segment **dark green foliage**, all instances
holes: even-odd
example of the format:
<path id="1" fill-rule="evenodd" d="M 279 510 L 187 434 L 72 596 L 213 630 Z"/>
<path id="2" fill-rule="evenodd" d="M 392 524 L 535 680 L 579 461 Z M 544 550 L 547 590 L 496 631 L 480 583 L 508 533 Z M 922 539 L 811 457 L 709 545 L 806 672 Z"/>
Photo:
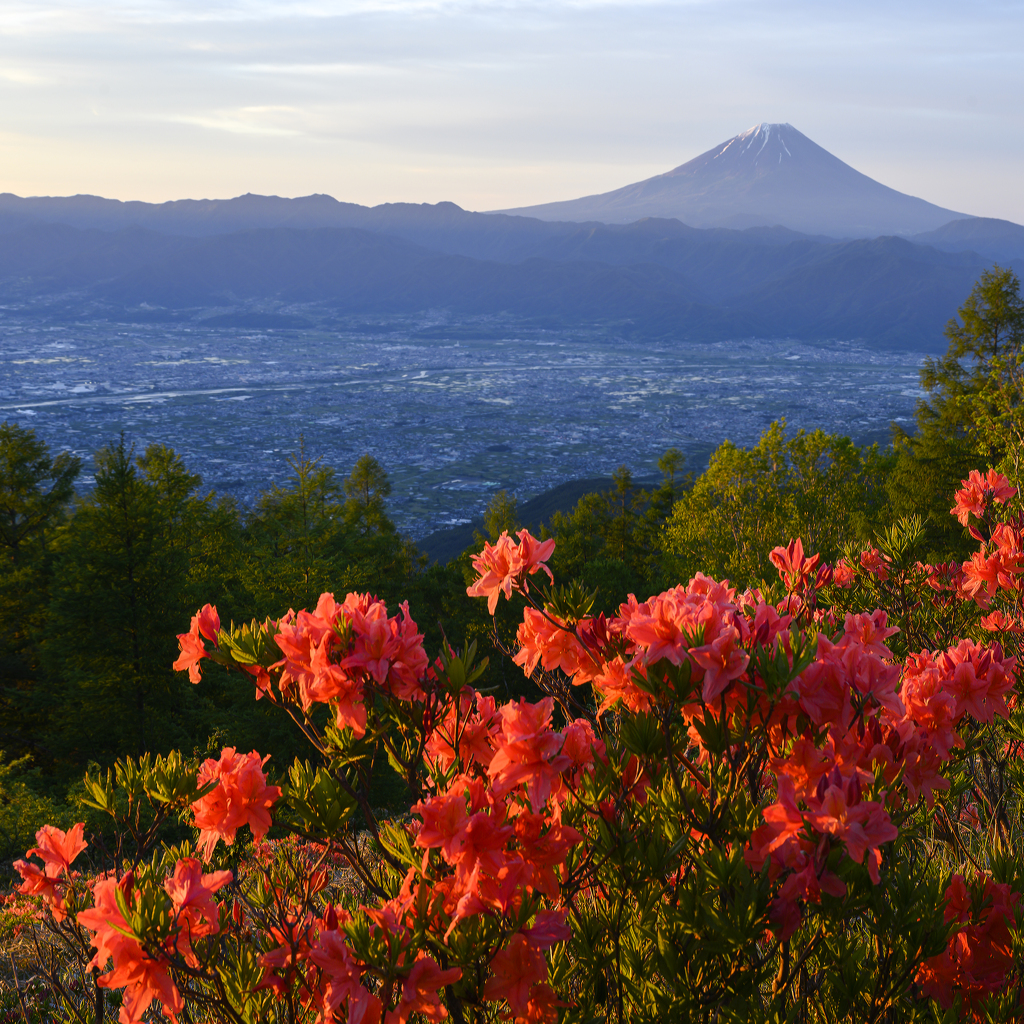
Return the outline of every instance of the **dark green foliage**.
<path id="1" fill-rule="evenodd" d="M 584 495 L 570 513 L 554 513 L 544 534 L 554 536 L 557 542 L 552 567 L 557 578 L 580 580 L 588 589 L 598 591 L 594 610 L 611 612 L 632 592 L 647 595 L 673 583 L 662 540 L 662 529 L 676 502 L 683 495 L 685 482 L 679 476 L 685 460 L 677 448 L 669 448 L 657 464 L 664 475 L 661 484 L 650 491 L 637 485 L 629 468 L 623 464 L 613 473 L 611 490 Z"/>
<path id="2" fill-rule="evenodd" d="M 32 431 L 5 424 L 0 427 L 0 676 L 0 749 L 20 758 L 18 792 L 37 793 L 43 807 L 90 763 L 108 766 L 120 757 L 179 748 L 204 754 L 226 741 L 272 755 L 272 764 L 287 764 L 299 752 L 301 739 L 285 716 L 268 701 L 253 702 L 251 681 L 208 662 L 199 687 L 171 667 L 178 654 L 177 634 L 188 630 L 190 617 L 206 602 L 217 606 L 226 625 L 244 613 L 275 616 L 315 604 L 321 592 L 371 591 L 394 605 L 406 598 L 432 652 L 440 650 L 446 630 L 459 638 L 476 636 L 489 647 L 493 624 L 479 602 L 465 595 L 468 560 L 425 569 L 412 544 L 400 536 L 385 511 L 390 485 L 383 468 L 370 455 L 359 459 L 349 477 L 341 480 L 301 445 L 290 461 L 292 478 L 265 493 L 247 517 L 232 502 L 201 492 L 201 479 L 169 448 L 154 445 L 138 456 L 123 437 L 95 455 L 95 489 L 72 504 L 78 461 L 64 454 L 53 459 Z M 374 769 L 373 792 L 383 805 L 402 803 L 391 770 L 384 761 Z M 515 668 L 510 680 L 524 682 Z"/>
<path id="3" fill-rule="evenodd" d="M 984 272 L 959 311 L 959 319 L 951 319 L 944 330 L 949 346 L 943 358 L 926 360 L 920 378 L 928 397 L 917 404 L 917 431 L 912 437 L 897 429 L 894 437 L 897 459 L 889 488 L 893 509 L 897 515 L 920 514 L 926 518 L 932 551 L 954 550 L 961 555 L 966 549 L 962 534 L 948 514 L 950 496 L 971 469 L 1008 460 L 1007 469 L 1019 476 L 1021 372 L 1021 358 L 1024 341 L 1024 305 L 1017 276 L 1013 271 L 996 266 Z"/>
<path id="4" fill-rule="evenodd" d="M 25 754 L 31 749 L 33 732 L 40 722 L 32 716 L 24 700 L 39 680 L 39 653 L 38 636 L 45 619 L 53 562 L 51 548 L 53 535 L 64 520 L 80 467 L 79 460 L 63 452 L 54 458 L 33 431 L 7 423 L 0 424 L 0 744 L 13 754 Z"/>
<path id="5" fill-rule="evenodd" d="M 246 605 L 261 615 L 278 615 L 290 607 L 297 609 L 314 606 L 322 591 L 341 592 L 378 589 L 381 581 L 409 576 L 415 553 L 398 535 L 384 508 L 391 487 L 382 468 L 369 454 L 360 458 L 348 479 L 339 483 L 334 470 L 309 454 L 302 439 L 298 451 L 289 458 L 292 474 L 284 488 L 276 485 L 262 495 L 243 528 L 243 574 L 250 596 Z"/>
<path id="6" fill-rule="evenodd" d="M 54 541 L 57 554 L 52 598 L 45 632 L 44 657 L 49 685 L 32 693 L 36 706 L 50 708 L 49 726 L 45 731 L 46 756 L 78 767 L 92 759 L 106 761 L 122 752 L 136 753 L 194 744 L 189 687 L 170 667 L 176 656 L 175 623 L 182 623 L 181 609 L 188 598 L 190 542 L 200 525 L 201 514 L 189 497 L 200 479 L 188 473 L 179 459 L 166 449 L 152 448 L 138 461 L 123 437 L 96 455 L 96 485 Z"/>

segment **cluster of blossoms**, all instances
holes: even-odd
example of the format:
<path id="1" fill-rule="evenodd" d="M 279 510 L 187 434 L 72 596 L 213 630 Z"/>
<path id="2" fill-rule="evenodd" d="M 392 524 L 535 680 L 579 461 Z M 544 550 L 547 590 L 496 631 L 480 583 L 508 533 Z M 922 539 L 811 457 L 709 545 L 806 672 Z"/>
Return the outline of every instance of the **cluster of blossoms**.
<path id="1" fill-rule="evenodd" d="M 29 860 L 19 860 L 14 863 L 14 868 L 23 880 L 18 891 L 23 895 L 41 897 L 56 922 L 62 922 L 66 915 L 64 896 L 68 886 L 76 876 L 71 870 L 71 863 L 88 847 L 84 837 L 84 823 L 79 823 L 66 832 L 46 824 L 36 834 L 37 847 L 28 850 L 25 857 L 37 857 L 43 861 L 43 870 Z"/>
<path id="2" fill-rule="evenodd" d="M 1021 575 L 1024 571 L 1024 546 L 1021 541 L 1024 524 L 1020 519 L 993 523 L 989 520 L 993 504 L 1004 505 L 1018 493 L 1006 478 L 992 469 L 983 476 L 975 469 L 955 496 L 955 504 L 951 511 L 982 545 L 962 567 L 963 575 L 960 585 L 963 596 L 974 600 L 981 608 L 988 608 L 999 590 L 1019 592 L 1021 588 Z M 997 619 L 996 629 L 1005 628 Z"/>
<path id="3" fill-rule="evenodd" d="M 591 682 L 606 711 L 620 702 L 632 711 L 648 710 L 656 699 L 649 684 L 662 661 L 687 669 L 681 712 L 701 761 L 706 757 L 696 725 L 707 715 L 729 719 L 739 709 L 748 715 L 750 687 L 759 688 L 760 719 L 780 754 L 770 763 L 777 780 L 777 800 L 764 809 L 765 824 L 752 835 L 747 860 L 757 870 L 769 857 L 772 878 L 789 873 L 773 908 L 782 938 L 788 937 L 800 923 L 799 902 L 818 900 L 822 891 L 841 896 L 847 887 L 824 866 L 832 846 L 839 845 L 878 882 L 882 846 L 898 835 L 886 807 L 923 796 L 931 803 L 934 791 L 949 788 L 941 770 L 953 747 L 963 745 L 954 728 L 967 713 L 981 723 L 1009 715 L 1004 697 L 1014 686 L 1015 659 L 1005 658 L 998 643 L 988 647 L 965 640 L 955 648 L 933 655 L 926 650 L 897 665 L 885 640 L 896 632 L 883 612 L 847 614 L 841 634 L 834 640 L 819 632 L 814 658 L 781 699 L 770 699 L 749 667 L 752 645 L 789 651 L 796 637 L 793 597 L 771 606 L 756 591 L 737 596 L 735 590 L 699 575 L 687 586 L 675 588 L 640 604 L 631 598 L 611 620 L 580 620 L 575 630 L 544 612 L 529 609 L 519 632 L 519 662 L 529 674 L 538 666 L 561 669 L 576 683 Z M 824 578 L 815 559 L 805 559 L 800 545 L 772 553 L 784 581 L 798 586 Z M 886 786 L 871 798 L 880 771 Z"/>
<path id="4" fill-rule="evenodd" d="M 519 917 L 524 907 L 536 906 L 541 895 L 557 906 L 566 876 L 565 861 L 570 850 L 582 841 L 582 834 L 562 821 L 562 811 L 575 775 L 591 769 L 603 750 L 588 721 L 577 719 L 560 732 L 552 729 L 552 698 L 532 704 L 522 701 L 497 707 L 490 697 L 465 692 L 428 741 L 427 756 L 451 778 L 443 789 L 411 808 L 422 820 L 413 826 L 415 845 L 429 852 L 421 867 L 410 869 L 405 886 L 413 887 L 432 861 L 432 896 L 447 921 L 446 936 L 465 918 L 489 913 Z M 491 965 L 493 973 L 482 994 L 485 1000 L 506 1000 L 515 1021 L 557 1020 L 557 999 L 548 982 L 544 951 L 570 936 L 563 910 L 538 910 L 534 924 L 513 934 Z"/>
<path id="5" fill-rule="evenodd" d="M 194 826 L 199 830 L 198 848 L 203 852 L 205 862 L 209 862 L 219 839 L 231 846 L 239 828 L 247 824 L 257 842 L 263 839 L 271 826 L 270 809 L 282 793 L 277 786 L 268 786 L 263 767 L 267 760 L 254 751 L 247 755 L 237 753 L 235 748 L 224 748 L 219 758 L 205 760 L 200 767 L 196 782 L 201 788 L 214 781 L 216 786 L 192 804 Z"/>
<path id="6" fill-rule="evenodd" d="M 134 890 L 134 877 L 129 873 L 118 880 L 112 877 L 98 877 L 92 884 L 93 906 L 77 914 L 78 923 L 92 932 L 91 943 L 97 951 L 90 966 L 101 970 L 110 962 L 112 968 L 98 979 L 100 987 L 125 990 L 120 1018 L 123 1024 L 136 1024 L 155 999 L 173 1020 L 184 1008 L 184 1001 L 170 974 L 169 961 L 180 956 L 189 967 L 198 968 L 199 963 L 193 947 L 197 940 L 216 934 L 220 929 L 220 908 L 213 895 L 233 880 L 231 871 L 218 871 L 205 874 L 196 858 L 182 858 L 176 863 L 173 874 L 162 883 L 169 907 L 169 933 L 156 950 L 133 929 L 131 910 L 141 906 L 143 895 Z"/>
<path id="7" fill-rule="evenodd" d="M 174 1021 L 185 1005 L 169 971 L 169 959 L 179 956 L 189 966 L 199 966 L 193 948 L 195 941 L 220 931 L 220 910 L 212 896 L 233 879 L 229 870 L 203 874 L 199 861 L 188 857 L 177 860 L 173 873 L 162 883 L 168 911 L 166 933 L 158 951 L 147 947 L 132 926 L 132 911 L 138 909 L 142 898 L 131 872 L 118 878 L 105 873 L 88 880 L 92 905 L 76 914 L 77 923 L 89 931 L 95 954 L 88 968 L 103 971 L 109 963 L 112 968 L 99 976 L 96 983 L 103 988 L 125 990 L 120 1019 L 125 1024 L 139 1022 L 155 999 Z M 41 874 L 32 862 L 17 861 L 15 867 L 24 880 L 18 891 L 24 895 L 42 896 L 56 922 L 63 922 L 68 914 L 60 889 L 79 877 L 69 866 L 88 846 L 83 837 L 84 823 L 79 823 L 66 832 L 52 826 L 44 826 L 36 835 L 38 846 L 27 852 L 29 856 L 40 856 L 46 868 Z"/>
<path id="8" fill-rule="evenodd" d="M 472 564 L 479 577 L 467 590 L 469 596 L 487 597 L 488 603 L 488 613 L 494 614 L 501 592 L 509 599 L 514 588 L 529 594 L 528 576 L 542 569 L 553 583 L 553 576 L 545 563 L 554 551 L 555 541 L 551 539 L 541 542 L 532 537 L 526 529 L 518 532 L 519 544 L 515 543 L 504 530 L 494 545 L 486 545 L 482 553 L 473 556 Z"/>
<path id="9" fill-rule="evenodd" d="M 978 1013 L 985 998 L 1002 990 L 1014 965 L 1012 929 L 1016 927 L 1021 895 L 1012 891 L 1009 885 L 981 877 L 970 887 L 962 875 L 955 874 L 945 893 L 946 904 L 944 919 L 947 924 L 956 924 L 947 948 L 941 954 L 926 961 L 918 971 L 916 980 L 926 994 L 936 999 L 945 1010 L 951 1008 L 959 994 L 968 1010 Z"/>
<path id="10" fill-rule="evenodd" d="M 315 703 L 332 705 L 338 728 L 350 727 L 358 738 L 364 734 L 366 725 L 366 686 L 375 686 L 402 700 L 422 699 L 421 685 L 428 663 L 421 635 L 409 614 L 408 603 L 401 604 L 401 617 L 388 615 L 385 603 L 368 594 L 350 594 L 339 604 L 331 593 L 324 593 L 313 611 L 290 611 L 279 620 L 266 623 L 283 657 L 269 666 L 241 666 L 256 678 L 257 700 L 265 696 L 286 702 L 294 701 L 307 713 Z M 181 653 L 173 667 L 180 671 L 187 670 L 193 684 L 201 681 L 200 661 L 213 653 L 204 646 L 203 639 L 219 645 L 220 619 L 216 609 L 208 604 L 193 617 L 190 632 L 178 636 Z"/>
<path id="11" fill-rule="evenodd" d="M 809 613 L 821 628 L 836 623 L 832 611 L 813 610 L 814 591 L 830 584 L 851 587 L 855 572 L 845 562 L 834 568 L 806 555 L 799 538 L 770 554 L 788 595 L 772 606 L 756 590 L 737 595 L 735 589 L 701 576 L 641 603 L 631 596 L 615 616 L 564 621 L 548 609 L 527 606 L 518 634 L 517 662 L 529 676 L 538 668 L 561 671 L 576 684 L 591 683 L 600 700 L 599 714 L 621 705 L 631 711 L 648 711 L 659 699 L 653 678 L 664 677 L 663 662 L 685 669 L 685 693 L 675 693 L 700 762 L 707 757 L 697 725 L 707 716 L 730 720 L 738 710 L 749 716 L 751 690 L 758 695 L 758 717 L 777 753 L 771 760 L 777 798 L 763 810 L 764 822 L 751 837 L 746 856 L 754 870 L 768 861 L 772 880 L 784 879 L 771 909 L 779 937 L 788 938 L 802 922 L 801 903 L 819 901 L 822 892 L 841 897 L 848 887 L 825 865 L 837 845 L 879 883 L 883 847 L 899 835 L 889 813 L 923 797 L 932 807 L 935 792 L 950 788 L 942 771 L 953 749 L 964 745 L 956 729 L 965 717 L 987 724 L 1009 715 L 1006 697 L 1015 685 L 1016 661 L 997 643 L 985 645 L 964 639 L 944 652 L 919 651 L 898 664 L 885 641 L 899 630 L 888 625 L 886 612 L 847 614 L 837 637 L 819 632 L 812 662 L 793 679 L 785 695 L 770 697 L 750 662 L 754 645 L 791 653 L 799 635 L 798 617 Z M 1017 589 L 1023 567 L 1018 532 L 1001 523 L 991 531 L 991 556 L 978 555 L 958 569 L 957 595 L 985 607 L 996 588 Z M 987 501 L 1005 502 L 1017 492 L 992 470 L 983 479 L 975 471 L 958 494 L 954 513 L 983 515 Z M 469 592 L 496 598 L 516 587 L 521 577 L 488 546 L 474 563 L 487 574 Z M 861 553 L 860 567 L 880 583 L 889 579 L 890 558 L 873 548 Z M 985 594 L 976 585 L 978 563 L 996 566 Z M 1009 628 L 1002 619 L 992 616 L 985 628 Z"/>
<path id="12" fill-rule="evenodd" d="M 316 606 L 255 627 L 262 643 L 244 649 L 209 604 L 195 614 L 174 666 L 199 684 L 204 658 L 245 671 L 255 679 L 256 694 L 286 708 L 318 746 L 327 768 L 295 770 L 287 783 L 270 785 L 261 754 L 228 748 L 199 764 L 181 809 L 191 808 L 200 858 L 175 853 L 162 870 L 107 872 L 85 881 L 70 866 L 86 846 L 81 824 L 66 833 L 47 825 L 18 869 L 22 894 L 39 898 L 54 923 L 74 922 L 88 933 L 100 987 L 125 989 L 120 1021 L 137 1024 L 156 1000 L 173 1020 L 187 1005 L 180 984 L 223 984 L 224 942 L 257 945 L 243 998 L 286 1001 L 314 1023 L 405 1024 L 415 1015 L 436 1023 L 466 999 L 480 1020 L 497 1016 L 522 1024 L 553 1024 L 572 999 L 552 968 L 559 949 L 577 937 L 587 901 L 615 896 L 599 880 L 602 865 L 624 855 L 641 815 L 680 797 L 686 804 L 671 863 L 649 842 L 644 855 L 656 866 L 657 907 L 674 906 L 688 875 L 686 859 L 723 847 L 770 887 L 761 917 L 780 949 L 798 932 L 810 908 L 879 885 L 910 809 L 928 813 L 949 788 L 948 765 L 977 731 L 1011 715 L 1017 662 L 1000 644 L 960 636 L 896 657 L 901 634 L 885 610 L 856 610 L 821 595 L 850 598 L 861 579 L 881 588 L 901 579 L 898 560 L 874 547 L 832 566 L 805 552 L 799 539 L 770 553 L 785 592 L 779 601 L 701 575 L 641 602 L 632 594 L 610 615 L 571 611 L 571 598 L 540 602 L 528 579 L 543 571 L 555 545 L 522 531 L 486 547 L 472 561 L 478 577 L 467 588 L 494 612 L 501 595 L 526 598 L 513 662 L 554 696 L 501 703 L 472 687 L 466 661 L 451 675 L 452 650 L 431 666 L 407 603 L 394 616 L 370 594 L 322 595 Z M 968 602 L 986 638 L 1020 628 L 1006 595 L 1019 602 L 1024 565 L 1020 524 L 990 521 L 989 511 L 1016 492 L 993 472 L 965 480 L 953 511 L 983 545 L 968 563 L 914 568 L 938 608 Z M 943 953 L 917 963 L 918 989 L 948 1009 L 960 998 L 975 1012 L 1013 969 L 1011 934 L 1020 897 L 1005 884 L 956 875 L 946 890 L 946 921 L 955 931 Z M 378 860 L 368 869 L 343 807 L 359 803 L 357 763 L 372 741 L 383 743 L 414 793 L 408 820 L 374 834 Z M 755 816 L 741 834 L 717 834 L 716 787 L 739 778 Z M 258 846 L 248 870 L 203 872 L 247 825 Z M 346 861 L 364 885 L 357 901 L 339 901 L 328 893 L 328 868 Z M 296 851 L 263 843 L 273 815 L 308 841 L 284 874 L 276 867 Z M 321 737 L 310 714 L 317 704 L 331 709 L 334 732 Z M 664 759 L 681 768 L 680 780 L 665 772 Z"/>
<path id="13" fill-rule="evenodd" d="M 284 700 L 294 696 L 305 712 L 315 703 L 330 704 L 334 709 L 338 728 L 350 727 L 358 738 L 366 732 L 366 685 L 373 684 L 403 701 L 423 698 L 421 683 L 428 664 L 422 638 L 405 602 L 401 607 L 402 618 L 388 616 L 384 603 L 369 595 L 349 594 L 343 603 L 336 602 L 332 594 L 323 594 L 313 612 L 290 612 L 276 624 L 275 641 L 285 656 L 270 669 L 282 669 L 277 685 Z"/>
<path id="14" fill-rule="evenodd" d="M 264 973 L 255 990 L 268 989 L 279 999 L 285 999 L 297 988 L 303 1005 L 314 1010 L 318 1022 L 346 1021 L 355 1024 L 405 1024 L 413 1013 L 420 1013 L 433 1022 L 443 1020 L 447 1015 L 439 1000 L 438 991 L 462 977 L 459 968 L 442 970 L 431 956 L 415 951 L 415 936 L 391 905 L 364 911 L 371 920 L 370 937 L 405 974 L 394 1007 L 386 1010 L 382 998 L 372 990 L 376 972 L 353 952 L 346 927 L 352 921 L 349 912 L 340 905 L 329 905 L 322 914 L 294 912 L 267 930 L 272 948 L 259 959 Z"/>

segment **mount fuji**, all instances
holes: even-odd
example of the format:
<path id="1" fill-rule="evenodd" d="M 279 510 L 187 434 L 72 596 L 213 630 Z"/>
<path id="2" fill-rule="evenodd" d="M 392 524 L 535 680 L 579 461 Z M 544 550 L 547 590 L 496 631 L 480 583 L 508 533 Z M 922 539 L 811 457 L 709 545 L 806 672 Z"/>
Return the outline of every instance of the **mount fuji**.
<path id="1" fill-rule="evenodd" d="M 866 238 L 884 235 L 911 235 L 936 230 L 952 220 L 968 217 L 890 188 L 855 170 L 788 124 L 761 123 L 668 172 L 609 192 L 577 199 L 495 212 L 532 217 L 548 221 L 597 221 L 618 225 L 649 217 L 677 219 L 694 228 L 744 228 L 780 225 L 807 234 L 846 238 Z"/>

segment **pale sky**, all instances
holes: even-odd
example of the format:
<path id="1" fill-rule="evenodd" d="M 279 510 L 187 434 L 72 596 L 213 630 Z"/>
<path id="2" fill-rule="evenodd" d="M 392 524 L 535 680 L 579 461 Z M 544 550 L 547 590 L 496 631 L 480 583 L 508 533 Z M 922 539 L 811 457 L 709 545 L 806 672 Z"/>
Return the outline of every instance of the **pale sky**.
<path id="1" fill-rule="evenodd" d="M 544 0 L 298 0 L 0 0 L 0 190 L 23 195 L 97 194 L 122 199 L 224 198 L 247 192 L 293 196 L 322 192 L 356 203 L 453 201 L 466 208 L 484 210 L 573 198 L 610 189 L 668 170 L 760 121 L 789 122 L 832 153 L 885 184 L 955 210 L 1024 221 L 1024 2 L 926 0 Z"/>

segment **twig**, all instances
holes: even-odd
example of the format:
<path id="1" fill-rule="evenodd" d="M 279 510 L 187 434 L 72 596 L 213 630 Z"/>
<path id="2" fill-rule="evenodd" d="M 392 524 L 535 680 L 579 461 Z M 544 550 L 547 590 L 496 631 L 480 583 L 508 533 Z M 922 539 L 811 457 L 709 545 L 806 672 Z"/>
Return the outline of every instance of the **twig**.
<path id="1" fill-rule="evenodd" d="M 11 964 L 15 983 L 18 1000 L 23 1018 L 25 1024 L 30 1024 L 20 982 L 18 976 L 17 970 L 13 954 L 9 956 Z"/>

